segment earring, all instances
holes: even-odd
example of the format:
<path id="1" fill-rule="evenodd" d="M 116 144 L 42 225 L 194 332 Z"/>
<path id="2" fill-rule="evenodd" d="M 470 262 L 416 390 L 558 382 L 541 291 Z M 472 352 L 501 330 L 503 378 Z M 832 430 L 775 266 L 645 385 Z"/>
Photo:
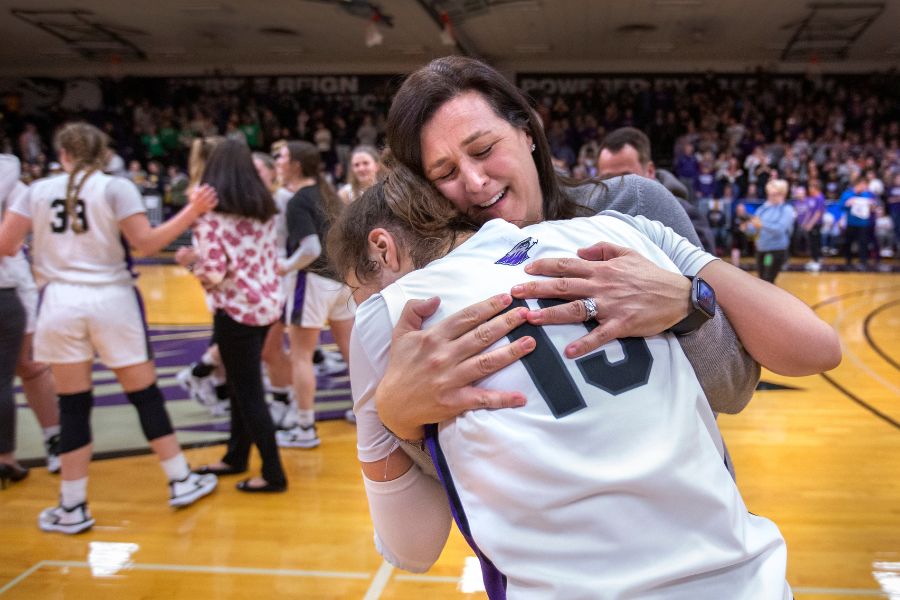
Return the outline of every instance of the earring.
<path id="1" fill-rule="evenodd" d="M 534 143 L 532 143 L 531 148 L 531 152 L 534 152 L 536 149 L 536 144 Z"/>

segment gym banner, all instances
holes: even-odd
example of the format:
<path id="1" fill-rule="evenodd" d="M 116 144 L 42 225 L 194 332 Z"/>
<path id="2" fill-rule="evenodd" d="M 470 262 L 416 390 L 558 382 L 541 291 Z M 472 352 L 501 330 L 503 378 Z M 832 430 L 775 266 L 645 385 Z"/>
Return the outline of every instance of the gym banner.
<path id="1" fill-rule="evenodd" d="M 20 78 L 0 79 L 0 91 L 6 112 L 24 115 L 41 115 L 60 109 L 72 113 L 92 112 L 121 103 L 126 99 L 146 98 L 155 103 L 165 103 L 175 98 L 194 98 L 201 95 L 233 95 L 242 99 L 254 97 L 263 98 L 298 95 L 314 96 L 319 98 L 346 101 L 357 111 L 370 111 L 387 102 L 402 81 L 403 75 L 316 75 L 171 77 L 81 78 L 64 79 L 54 78 Z"/>

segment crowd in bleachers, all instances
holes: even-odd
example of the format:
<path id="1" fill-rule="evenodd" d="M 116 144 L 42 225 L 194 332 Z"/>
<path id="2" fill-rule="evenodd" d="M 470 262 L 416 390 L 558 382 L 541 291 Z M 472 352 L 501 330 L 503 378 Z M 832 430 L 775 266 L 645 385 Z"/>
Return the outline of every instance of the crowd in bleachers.
<path id="1" fill-rule="evenodd" d="M 846 225 L 841 208 L 834 205 L 857 177 L 864 176 L 877 202 L 870 222 L 870 241 L 876 254 L 891 254 L 900 234 L 900 114 L 896 73 L 862 77 L 743 75 L 738 76 L 640 77 L 599 79 L 593 88 L 569 94 L 531 92 L 560 168 L 579 178 L 597 175 L 597 152 L 606 132 L 629 125 L 649 134 L 656 165 L 669 168 L 692 191 L 695 201 L 717 231 L 722 251 L 730 245 L 737 204 L 743 200 L 751 210 L 765 199 L 766 182 L 777 177 L 788 181 L 791 199 L 821 193 L 831 208 L 819 224 L 827 249 L 839 248 Z M 336 187 L 347 180 L 349 150 L 359 144 L 381 146 L 389 94 L 378 95 L 365 111 L 355 109 L 349 96 L 306 93 L 174 93 L 157 92 L 155 98 L 137 98 L 122 91 L 107 94 L 115 101 L 101 111 L 86 116 L 107 131 L 117 152 L 109 168 L 132 179 L 148 195 L 163 197 L 169 213 L 184 203 L 186 153 L 193 138 L 212 134 L 245 141 L 253 149 L 268 149 L 276 139 L 302 139 L 314 143 L 321 153 L 327 177 Z M 55 114 L 39 122 L 8 114 L 4 124 L 5 145 L 21 157 L 27 177 L 38 177 L 57 166 L 47 143 L 56 124 L 76 115 Z"/>

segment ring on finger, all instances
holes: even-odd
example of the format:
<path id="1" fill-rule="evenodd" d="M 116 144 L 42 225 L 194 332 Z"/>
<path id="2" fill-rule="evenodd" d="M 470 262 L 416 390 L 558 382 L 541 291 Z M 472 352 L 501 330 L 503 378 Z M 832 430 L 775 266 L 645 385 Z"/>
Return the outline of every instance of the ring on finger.
<path id="1" fill-rule="evenodd" d="M 597 314 L 597 306 L 595 301 L 591 298 L 586 298 L 581 300 L 585 310 L 585 315 L 584 321 L 588 321 L 596 318 Z"/>

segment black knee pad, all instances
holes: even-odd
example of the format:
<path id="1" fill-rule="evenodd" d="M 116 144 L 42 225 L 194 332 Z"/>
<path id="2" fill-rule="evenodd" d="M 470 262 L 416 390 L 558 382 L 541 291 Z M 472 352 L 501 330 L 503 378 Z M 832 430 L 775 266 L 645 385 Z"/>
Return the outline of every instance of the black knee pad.
<path id="1" fill-rule="evenodd" d="M 91 391 L 72 394 L 59 394 L 60 425 L 60 444 L 59 449 L 60 453 L 66 453 L 83 447 L 91 443 L 92 439 L 90 419 L 93 402 L 93 396 Z"/>
<path id="2" fill-rule="evenodd" d="M 138 410 L 141 426 L 146 439 L 150 441 L 174 433 L 169 416 L 164 406 L 164 397 L 155 383 L 142 390 L 126 394 L 129 400 Z"/>

